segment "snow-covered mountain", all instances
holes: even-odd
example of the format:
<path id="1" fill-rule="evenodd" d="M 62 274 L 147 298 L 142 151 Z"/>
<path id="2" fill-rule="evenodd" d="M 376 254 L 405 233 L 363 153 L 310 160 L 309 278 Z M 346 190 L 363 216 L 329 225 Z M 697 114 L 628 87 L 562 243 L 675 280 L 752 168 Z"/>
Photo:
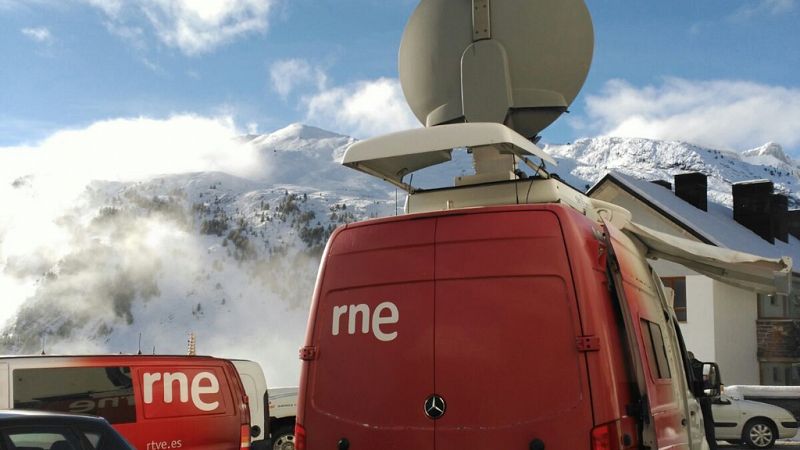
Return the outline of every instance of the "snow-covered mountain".
<path id="1" fill-rule="evenodd" d="M 25 254 L 0 254 L 0 273 L 20 287 L 4 294 L 22 296 L 16 316 L 3 328 L 0 344 L 6 353 L 39 352 L 43 346 L 49 353 L 137 352 L 140 333 L 142 352 L 184 353 L 188 332 L 196 333 L 198 351 L 222 356 L 249 358 L 261 362 L 272 385 L 296 383 L 299 367 L 297 351 L 303 340 L 307 313 L 322 248 L 334 227 L 355 220 L 395 214 L 395 189 L 388 184 L 338 165 L 343 152 L 354 139 L 312 127 L 293 125 L 269 134 L 241 137 L 241 144 L 256 147 L 265 173 L 246 179 L 219 172 L 167 174 L 135 182 L 93 181 L 74 204 L 43 231 L 42 242 Z M 580 140 L 570 145 L 549 145 L 545 149 L 560 161 L 558 168 L 549 168 L 579 189 L 587 188 L 612 169 L 647 179 L 668 179 L 680 172 L 700 171 L 709 175 L 710 196 L 716 201 L 730 204 L 730 182 L 761 178 L 771 179 L 799 205 L 800 168 L 775 143 L 740 153 L 703 148 L 683 143 L 634 139 L 600 138 Z M 35 196 L 37 179 L 21 174 L 12 184 L 16 194 Z M 433 167 L 416 180 L 443 180 L 445 171 Z M 463 157 L 455 164 L 457 175 L 469 170 Z"/>
<path id="2" fill-rule="evenodd" d="M 188 333 L 195 332 L 199 352 L 259 360 L 273 382 L 290 384 L 297 377 L 297 350 L 302 342 L 306 317 L 321 252 L 332 229 L 344 223 L 395 213 L 394 189 L 377 180 L 339 165 L 338 160 L 353 139 L 308 126 L 294 125 L 267 135 L 242 137 L 243 142 L 258 149 L 265 176 L 246 179 L 218 172 L 163 175 L 135 183 L 93 181 L 70 209 L 54 220 L 61 237 L 58 243 L 44 243 L 32 254 L 0 257 L 0 271 L 21 281 L 30 280 L 27 298 L 13 320 L 4 327 L 0 344 L 4 353 L 38 353 L 43 347 L 50 353 L 137 352 L 140 332 L 143 352 L 185 353 Z M 24 176 L 15 180 L 15 192 L 36 194 L 36 179 Z"/>
<path id="3" fill-rule="evenodd" d="M 789 195 L 790 208 L 800 206 L 800 166 L 785 154 L 778 144 L 772 143 L 740 153 L 730 151 L 705 148 L 683 142 L 630 138 L 601 137 L 579 140 L 569 145 L 546 145 L 544 150 L 558 160 L 559 166 L 553 170 L 577 188 L 585 190 L 598 181 L 609 171 L 615 170 L 646 180 L 666 180 L 672 182 L 673 175 L 688 172 L 701 172 L 708 175 L 709 199 L 732 208 L 731 183 L 765 178 L 774 182 L 776 191 Z"/>

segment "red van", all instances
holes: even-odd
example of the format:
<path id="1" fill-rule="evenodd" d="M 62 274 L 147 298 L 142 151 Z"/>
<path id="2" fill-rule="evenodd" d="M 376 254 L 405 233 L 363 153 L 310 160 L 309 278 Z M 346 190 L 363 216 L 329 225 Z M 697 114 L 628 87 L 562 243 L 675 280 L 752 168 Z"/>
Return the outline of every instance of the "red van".
<path id="1" fill-rule="evenodd" d="M 236 370 L 230 361 L 210 357 L 188 356 L 105 355 L 101 356 L 25 356 L 0 358 L 0 409 L 26 409 L 91 414 L 104 417 L 132 444 L 140 450 L 204 449 L 241 450 L 250 446 L 250 419 L 246 395 Z"/>
<path id="2" fill-rule="evenodd" d="M 398 450 L 549 449 L 706 448 L 699 405 L 690 391 L 703 396 L 702 387 L 695 389 L 678 326 L 658 279 L 643 256 L 646 252 L 612 225 L 599 223 L 563 204 L 544 204 L 474 208 L 416 214 L 351 224 L 337 230 L 328 243 L 311 309 L 306 345 L 301 351 L 303 362 L 296 431 L 297 450 L 342 449 Z"/>

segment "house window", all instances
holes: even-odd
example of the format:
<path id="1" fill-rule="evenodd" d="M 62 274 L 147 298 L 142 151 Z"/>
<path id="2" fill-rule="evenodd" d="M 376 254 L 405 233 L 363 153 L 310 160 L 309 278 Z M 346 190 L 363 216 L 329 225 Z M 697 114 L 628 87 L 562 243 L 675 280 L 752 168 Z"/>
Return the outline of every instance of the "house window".
<path id="1" fill-rule="evenodd" d="M 766 385 L 776 385 L 780 386 L 785 385 L 795 386 L 800 385 L 800 364 L 788 362 L 763 362 L 760 364 L 761 380 L 761 384 Z"/>
<path id="2" fill-rule="evenodd" d="M 800 319 L 800 292 L 797 291 L 800 289 L 800 284 L 797 281 L 793 282 L 791 295 L 776 295 L 758 294 L 758 306 L 759 318 L 768 319 Z"/>
<path id="3" fill-rule="evenodd" d="M 686 287 L 686 281 L 685 277 L 662 277 L 662 283 L 673 290 L 675 294 L 673 308 L 677 317 L 679 322 L 687 322 L 687 316 Z"/>

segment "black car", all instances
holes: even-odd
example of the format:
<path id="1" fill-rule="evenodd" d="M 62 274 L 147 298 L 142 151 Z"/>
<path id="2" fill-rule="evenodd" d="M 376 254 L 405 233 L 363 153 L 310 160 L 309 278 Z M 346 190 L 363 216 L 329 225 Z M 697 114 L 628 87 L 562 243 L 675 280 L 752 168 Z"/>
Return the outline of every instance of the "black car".
<path id="1" fill-rule="evenodd" d="M 105 419 L 92 416 L 53 413 L 44 412 L 15 410 L 11 411 L 0 411 L 0 449 L 5 450 L 135 450 L 110 425 Z"/>

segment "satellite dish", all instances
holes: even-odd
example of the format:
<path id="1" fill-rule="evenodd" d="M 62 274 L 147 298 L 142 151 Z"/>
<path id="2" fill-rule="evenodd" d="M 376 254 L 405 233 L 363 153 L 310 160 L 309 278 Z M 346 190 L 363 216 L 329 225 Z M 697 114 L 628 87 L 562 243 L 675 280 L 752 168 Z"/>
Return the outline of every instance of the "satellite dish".
<path id="1" fill-rule="evenodd" d="M 583 0 L 422 0 L 412 15 L 405 29 L 399 52 L 399 74 L 405 97 L 415 115 L 426 126 L 465 122 L 492 122 L 504 124 L 531 139 L 566 111 L 582 87 L 591 65 L 594 41 L 591 18 Z"/>

